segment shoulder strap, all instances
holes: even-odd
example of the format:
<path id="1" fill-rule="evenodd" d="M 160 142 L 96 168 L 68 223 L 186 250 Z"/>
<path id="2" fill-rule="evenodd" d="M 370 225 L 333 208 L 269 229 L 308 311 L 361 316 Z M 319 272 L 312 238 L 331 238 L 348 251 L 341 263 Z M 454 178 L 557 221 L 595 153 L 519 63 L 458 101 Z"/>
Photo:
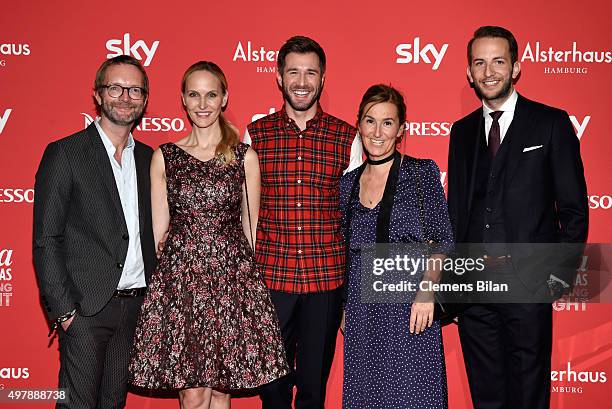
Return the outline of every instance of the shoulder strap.
<path id="1" fill-rule="evenodd" d="M 399 152 L 395 152 L 395 157 L 391 168 L 388 175 L 377 219 L 376 234 L 376 243 L 389 243 L 390 227 L 391 215 L 397 188 L 397 183 L 399 178 L 400 166 L 402 160 L 402 156 Z"/>
<path id="2" fill-rule="evenodd" d="M 424 199 L 421 178 L 420 170 L 420 166 L 421 160 L 416 158 L 412 158 L 414 162 L 415 166 L 415 177 L 419 209 L 419 221 L 421 228 L 423 240 L 427 242 L 427 237 L 425 227 L 425 222 Z"/>

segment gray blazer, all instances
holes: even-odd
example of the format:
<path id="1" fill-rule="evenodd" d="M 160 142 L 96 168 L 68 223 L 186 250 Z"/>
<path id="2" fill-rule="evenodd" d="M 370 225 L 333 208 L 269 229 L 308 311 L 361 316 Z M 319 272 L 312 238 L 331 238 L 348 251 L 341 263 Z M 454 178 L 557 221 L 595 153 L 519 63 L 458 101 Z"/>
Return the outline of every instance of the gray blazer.
<path id="1" fill-rule="evenodd" d="M 52 143 L 47 146 L 36 174 L 34 210 L 33 256 L 41 297 L 49 320 L 54 321 L 60 316 L 74 309 L 81 315 L 87 316 L 96 314 L 107 304 L 117 287 L 126 257 L 129 238 L 117 188 L 107 153 L 95 125 L 91 124 L 84 130 Z M 150 178 L 150 164 L 153 151 L 149 146 L 136 141 L 134 152 L 137 178 L 141 244 L 147 284 L 156 263 L 151 217 Z"/>

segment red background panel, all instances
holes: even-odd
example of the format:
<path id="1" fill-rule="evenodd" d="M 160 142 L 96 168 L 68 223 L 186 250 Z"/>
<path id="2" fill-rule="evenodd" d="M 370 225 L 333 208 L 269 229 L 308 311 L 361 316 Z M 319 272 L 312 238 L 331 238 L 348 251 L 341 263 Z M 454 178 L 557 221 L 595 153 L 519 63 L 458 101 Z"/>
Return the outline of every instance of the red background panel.
<path id="1" fill-rule="evenodd" d="M 123 44 L 127 33 L 132 47 L 142 40 L 149 49 L 158 42 L 147 67 L 151 85 L 150 101 L 142 129 L 134 131 L 136 137 L 152 146 L 179 139 L 189 127 L 180 102 L 180 79 L 186 67 L 203 58 L 218 63 L 228 76 L 230 97 L 227 117 L 243 131 L 255 115 L 281 108 L 282 99 L 275 82 L 275 61 L 245 61 L 234 58 L 238 44 L 255 50 L 276 51 L 287 37 L 298 34 L 314 37 L 327 52 L 328 68 L 321 103 L 327 112 L 354 123 L 360 97 L 369 85 L 382 82 L 398 87 L 406 97 L 411 132 L 402 143 L 402 150 L 412 156 L 433 158 L 445 173 L 449 128 L 453 122 L 478 107 L 479 102 L 466 81 L 466 44 L 475 28 L 488 23 L 508 27 L 519 40 L 519 56 L 523 58 L 525 47 L 559 51 L 571 50 L 574 42 L 580 52 L 610 53 L 609 1 L 599 0 L 585 2 L 516 0 L 509 3 L 470 1 L 407 2 L 402 0 L 335 2 L 314 0 L 300 3 L 232 1 L 214 2 L 110 1 L 94 3 L 70 0 L 61 2 L 35 1 L 4 3 L 0 15 L 0 129 L 0 234 L 0 318 L 3 330 L 0 339 L 0 388 L 56 387 L 58 364 L 57 340 L 49 343 L 43 311 L 39 304 L 31 254 L 32 210 L 31 191 L 23 201 L 21 190 L 33 189 L 35 170 L 47 143 L 83 128 L 87 115 L 94 116 L 92 85 L 96 69 L 110 52 L 106 43 L 114 39 Z M 581 147 L 591 202 L 589 242 L 608 242 L 612 239 L 609 159 L 612 145 L 609 139 L 610 62 L 593 63 L 570 61 L 541 62 L 524 58 L 517 90 L 526 97 L 565 109 L 582 128 Z M 571 370 L 598 373 L 598 382 L 553 382 L 552 406 L 559 408 L 608 407 L 607 375 L 612 371 L 610 305 L 568 305 L 556 304 L 553 371 Z M 450 408 L 471 408 L 456 326 L 444 328 Z M 412 51 L 417 37 L 422 49 L 431 43 L 438 51 L 446 49 L 437 67 L 424 61 L 397 64 L 396 46 L 409 43 Z M 340 408 L 342 380 L 342 340 L 340 336 L 328 391 L 327 407 Z M 177 401 L 129 395 L 128 408 L 178 407 Z M 260 407 L 257 398 L 234 399 L 232 407 L 240 409 Z M 141 48 L 133 48 L 143 59 L 147 59 Z"/>

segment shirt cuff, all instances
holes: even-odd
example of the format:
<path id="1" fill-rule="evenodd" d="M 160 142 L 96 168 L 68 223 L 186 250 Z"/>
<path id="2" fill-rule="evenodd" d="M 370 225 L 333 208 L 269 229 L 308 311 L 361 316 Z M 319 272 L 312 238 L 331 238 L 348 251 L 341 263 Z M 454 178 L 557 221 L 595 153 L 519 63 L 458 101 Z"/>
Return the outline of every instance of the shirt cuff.
<path id="1" fill-rule="evenodd" d="M 569 284 L 555 276 L 556 275 L 550 274 L 550 280 L 558 282 L 562 284 L 564 288 L 568 288 L 570 287 Z"/>

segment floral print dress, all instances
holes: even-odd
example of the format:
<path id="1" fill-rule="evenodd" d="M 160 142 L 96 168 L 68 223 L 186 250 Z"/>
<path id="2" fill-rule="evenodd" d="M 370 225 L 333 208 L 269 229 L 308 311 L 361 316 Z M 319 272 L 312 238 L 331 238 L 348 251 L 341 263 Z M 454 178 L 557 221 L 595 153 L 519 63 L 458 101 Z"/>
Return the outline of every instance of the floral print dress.
<path id="1" fill-rule="evenodd" d="M 180 389 L 196 387 L 210 387 L 222 390 L 253 388 L 272 381 L 289 373 L 276 314 L 263 279 L 254 262 L 254 256 L 243 231 L 240 217 L 244 179 L 244 156 L 249 146 L 241 143 L 234 148 L 236 159 L 226 165 L 219 156 L 207 161 L 201 161 L 171 142 L 160 147 L 164 158 L 167 182 L 167 197 L 170 215 L 169 234 L 143 304 L 136 331 L 134 350 L 130 364 L 130 382 L 135 386 L 152 389 Z"/>

